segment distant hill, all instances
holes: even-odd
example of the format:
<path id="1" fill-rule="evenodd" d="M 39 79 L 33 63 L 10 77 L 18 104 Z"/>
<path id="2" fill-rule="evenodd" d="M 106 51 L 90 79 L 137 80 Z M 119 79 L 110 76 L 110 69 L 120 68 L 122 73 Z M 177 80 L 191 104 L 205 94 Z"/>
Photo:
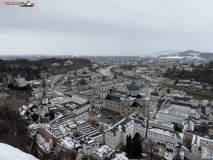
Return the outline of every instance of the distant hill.
<path id="1" fill-rule="evenodd" d="M 161 56 L 165 56 L 169 55 L 180 52 L 176 50 L 164 50 L 162 51 L 157 52 L 147 55 L 148 56 L 155 56 L 156 57 Z"/>
<path id="2" fill-rule="evenodd" d="M 213 58 L 213 53 L 207 52 L 203 52 L 191 50 L 188 50 L 186 51 L 174 53 L 167 55 L 159 55 L 159 57 L 175 56 L 185 57 L 186 56 L 193 56 L 191 57 L 196 56 L 202 58 L 207 58 L 205 59 L 212 58 Z"/>

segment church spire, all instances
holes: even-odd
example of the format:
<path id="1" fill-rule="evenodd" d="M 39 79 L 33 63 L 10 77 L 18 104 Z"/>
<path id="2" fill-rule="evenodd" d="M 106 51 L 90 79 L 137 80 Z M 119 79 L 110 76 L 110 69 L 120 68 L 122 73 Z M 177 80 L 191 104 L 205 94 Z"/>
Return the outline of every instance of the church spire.
<path id="1" fill-rule="evenodd" d="M 114 79 L 117 79 L 116 73 L 114 76 Z"/>
<path id="2" fill-rule="evenodd" d="M 102 81 L 106 81 L 105 76 L 103 74 Z"/>
<path id="3" fill-rule="evenodd" d="M 44 79 L 43 77 L 42 88 L 46 88 L 46 84 Z"/>
<path id="4" fill-rule="evenodd" d="M 46 92 L 44 88 L 43 93 L 42 99 L 44 99 L 48 98 L 46 94 Z"/>

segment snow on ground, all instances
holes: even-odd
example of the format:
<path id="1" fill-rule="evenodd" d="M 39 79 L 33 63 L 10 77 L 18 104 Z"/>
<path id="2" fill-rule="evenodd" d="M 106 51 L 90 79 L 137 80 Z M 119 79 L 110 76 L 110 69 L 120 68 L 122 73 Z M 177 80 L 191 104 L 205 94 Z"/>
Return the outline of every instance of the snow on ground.
<path id="1" fill-rule="evenodd" d="M 175 155 L 176 154 L 172 152 L 168 152 L 166 151 L 164 155 L 164 158 L 168 160 L 172 160 Z"/>
<path id="2" fill-rule="evenodd" d="M 9 145 L 4 143 L 0 143 L 0 160 L 39 160 L 33 156 L 22 151 Z"/>
<path id="3" fill-rule="evenodd" d="M 125 156 L 126 154 L 127 153 L 123 152 L 120 154 L 116 154 L 116 157 L 111 160 L 127 160 L 129 159 Z"/>
<path id="4" fill-rule="evenodd" d="M 0 98 L 4 99 L 5 98 L 9 96 L 7 93 L 0 92 Z"/>

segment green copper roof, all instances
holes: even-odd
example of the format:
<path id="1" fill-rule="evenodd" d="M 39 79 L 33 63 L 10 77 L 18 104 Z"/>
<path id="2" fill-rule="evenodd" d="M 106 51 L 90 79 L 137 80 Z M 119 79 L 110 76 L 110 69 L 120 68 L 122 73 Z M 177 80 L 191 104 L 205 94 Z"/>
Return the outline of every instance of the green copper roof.
<path id="1" fill-rule="evenodd" d="M 49 97 L 45 95 L 46 96 L 42 96 L 42 99 L 45 99 Z"/>
<path id="2" fill-rule="evenodd" d="M 42 99 L 45 99 L 49 97 L 47 96 L 45 90 L 43 90 L 43 94 Z"/>
<path id="3" fill-rule="evenodd" d="M 135 91 L 139 90 L 139 86 L 133 81 L 130 85 L 127 86 L 127 89 L 130 91 Z"/>
<path id="4" fill-rule="evenodd" d="M 117 77 L 115 73 L 114 79 L 117 79 Z"/>
<path id="5" fill-rule="evenodd" d="M 105 76 L 103 74 L 102 81 L 106 81 Z"/>
<path id="6" fill-rule="evenodd" d="M 46 84 L 44 79 L 43 77 L 42 88 L 46 88 Z"/>

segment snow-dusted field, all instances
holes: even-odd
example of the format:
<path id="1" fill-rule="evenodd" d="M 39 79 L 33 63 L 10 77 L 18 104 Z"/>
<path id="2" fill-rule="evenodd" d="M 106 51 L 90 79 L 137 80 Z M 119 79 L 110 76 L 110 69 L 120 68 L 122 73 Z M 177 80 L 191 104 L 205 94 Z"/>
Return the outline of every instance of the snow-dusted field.
<path id="1" fill-rule="evenodd" d="M 22 151 L 9 145 L 4 143 L 0 143 L 0 160 L 39 160 L 33 156 Z"/>
<path id="2" fill-rule="evenodd" d="M 9 96 L 7 93 L 1 92 L 0 93 L 0 98 L 3 99 Z"/>

